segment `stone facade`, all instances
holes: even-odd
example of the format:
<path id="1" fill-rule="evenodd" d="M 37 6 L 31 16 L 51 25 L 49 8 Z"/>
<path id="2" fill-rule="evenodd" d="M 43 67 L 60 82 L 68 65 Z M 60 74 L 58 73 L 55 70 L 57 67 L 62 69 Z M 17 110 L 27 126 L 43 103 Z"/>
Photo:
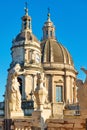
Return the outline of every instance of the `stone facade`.
<path id="1" fill-rule="evenodd" d="M 4 102 L 0 103 L 0 130 L 79 130 L 77 129 L 83 130 L 87 129 L 87 125 L 86 118 L 84 118 L 80 114 L 79 104 L 77 98 L 77 85 L 76 87 L 77 72 L 75 69 L 73 61 L 71 56 L 67 49 L 56 40 L 55 33 L 55 28 L 53 23 L 50 18 L 50 14 L 48 11 L 47 20 L 44 24 L 43 29 L 43 37 L 41 42 L 40 43 L 34 35 L 33 36 L 31 25 L 31 18 L 28 14 L 28 8 L 25 8 L 25 14 L 22 18 L 22 27 L 21 31 L 12 42 L 12 49 L 11 47 L 12 55 L 12 61 L 8 70 L 8 74 L 6 88 L 5 97 Z"/>
<path id="2" fill-rule="evenodd" d="M 46 122 L 46 128 L 43 130 L 86 130 L 87 128 L 87 120 L 85 119 L 76 118 L 70 119 L 72 118 L 68 119 L 70 118 L 66 119 L 62 119 L 64 120 L 60 119 L 48 119 Z M 12 119 L 8 120 L 0 120 L 0 129 L 3 130 L 41 130 L 41 129 L 39 124 L 39 128 L 37 124 L 38 123 L 38 119 L 34 124 L 31 118 L 27 118 L 29 119 L 16 119 L 10 120 Z"/>
<path id="3" fill-rule="evenodd" d="M 73 119 L 75 118 L 71 119 L 65 119 L 61 120 L 55 119 L 54 120 L 52 119 L 53 120 L 49 119 L 47 121 L 47 130 L 86 130 L 87 128 L 86 124 L 87 126 L 86 121 L 87 120 L 76 118 L 78 119 Z"/>

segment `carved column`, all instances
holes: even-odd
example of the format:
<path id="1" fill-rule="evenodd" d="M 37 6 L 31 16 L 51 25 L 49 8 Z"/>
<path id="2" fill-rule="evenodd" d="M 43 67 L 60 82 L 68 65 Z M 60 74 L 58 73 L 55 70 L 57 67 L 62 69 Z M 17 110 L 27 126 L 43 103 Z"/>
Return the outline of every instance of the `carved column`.
<path id="1" fill-rule="evenodd" d="M 31 74 L 32 78 L 32 86 L 31 90 L 35 91 L 34 90 L 34 76 L 35 75 Z"/>
<path id="2" fill-rule="evenodd" d="M 73 81 L 74 79 L 73 84 L 73 102 L 76 103 L 77 101 L 77 93 L 76 86 L 76 82 L 75 84 L 76 79 L 74 77 Z"/>
<path id="3" fill-rule="evenodd" d="M 73 104 L 74 102 L 74 84 L 73 86 L 74 79 L 75 78 L 71 77 L 71 89 L 72 99 L 71 100 Z"/>
<path id="4" fill-rule="evenodd" d="M 72 97 L 73 95 L 72 96 L 73 92 L 72 89 L 73 91 L 72 81 L 72 77 L 70 75 L 70 94 L 69 95 L 70 99 L 70 103 L 74 102 L 73 101 L 72 99 L 74 98 Z"/>
<path id="5" fill-rule="evenodd" d="M 66 102 L 70 102 L 70 77 L 68 76 L 66 76 Z"/>
<path id="6" fill-rule="evenodd" d="M 29 62 L 28 59 L 28 50 L 27 49 L 23 50 L 25 51 L 24 55 L 25 53 L 24 60 L 25 65 Z"/>
<path id="7" fill-rule="evenodd" d="M 52 77 L 52 101 L 54 104 L 55 100 L 54 96 L 55 98 L 54 93 L 54 75 L 50 76 Z"/>
<path id="8" fill-rule="evenodd" d="M 73 103 L 73 78 L 74 77 L 70 76 L 70 103 Z"/>
<path id="9" fill-rule="evenodd" d="M 34 91 L 37 86 L 37 79 L 36 75 L 33 76 L 34 80 L 33 78 L 34 84 Z"/>

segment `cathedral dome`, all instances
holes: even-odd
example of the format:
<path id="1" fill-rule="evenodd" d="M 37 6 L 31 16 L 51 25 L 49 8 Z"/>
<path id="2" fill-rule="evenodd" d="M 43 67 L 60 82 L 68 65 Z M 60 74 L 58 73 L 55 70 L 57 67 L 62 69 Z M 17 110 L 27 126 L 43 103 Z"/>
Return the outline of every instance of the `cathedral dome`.
<path id="1" fill-rule="evenodd" d="M 54 68 L 56 68 L 56 65 L 60 64 L 58 65 L 63 64 L 65 67 L 65 65 L 69 65 L 73 67 L 74 66 L 72 58 L 70 54 L 64 46 L 58 42 L 57 41 L 55 35 L 55 27 L 53 23 L 50 18 L 50 14 L 48 11 L 47 20 L 44 24 L 43 29 L 42 27 L 43 31 L 43 38 L 41 43 L 42 53 L 42 63 L 50 64 L 50 62 L 52 66 L 52 62 L 54 65 L 55 63 Z"/>
<path id="2" fill-rule="evenodd" d="M 52 62 L 61 64 L 65 64 L 72 65 L 73 67 L 73 62 L 72 58 L 70 54 L 65 47 L 54 39 L 49 39 L 47 40 L 42 42 L 42 62 L 44 63 L 48 63 Z"/>
<path id="3" fill-rule="evenodd" d="M 16 37 L 13 41 L 14 44 L 19 45 L 21 40 L 21 43 L 23 41 L 27 41 L 25 40 L 29 41 L 32 41 L 38 43 L 39 43 L 39 42 L 32 32 L 32 28 L 31 25 L 32 27 L 31 22 L 31 18 L 28 14 L 28 8 L 25 8 L 25 14 L 22 18 L 22 30 L 21 31 Z"/>
<path id="4" fill-rule="evenodd" d="M 13 59 L 11 66 L 12 67 L 17 63 L 21 64 L 23 66 L 28 66 L 26 67 L 32 66 L 33 68 L 33 66 L 37 68 L 38 66 L 38 68 L 42 66 L 40 64 L 41 60 L 41 50 L 40 43 L 32 32 L 32 29 L 31 18 L 28 14 L 28 10 L 27 5 L 25 9 L 25 14 L 22 18 L 22 27 L 21 31 L 15 38 L 12 42 L 12 49 L 11 47 L 12 53 L 12 61 Z"/>
<path id="5" fill-rule="evenodd" d="M 16 42 L 22 41 L 26 39 L 28 40 L 26 41 L 34 40 L 32 41 L 38 42 L 37 38 L 30 32 L 29 31 L 25 32 L 25 31 L 20 33 L 16 36 L 15 41 Z"/>

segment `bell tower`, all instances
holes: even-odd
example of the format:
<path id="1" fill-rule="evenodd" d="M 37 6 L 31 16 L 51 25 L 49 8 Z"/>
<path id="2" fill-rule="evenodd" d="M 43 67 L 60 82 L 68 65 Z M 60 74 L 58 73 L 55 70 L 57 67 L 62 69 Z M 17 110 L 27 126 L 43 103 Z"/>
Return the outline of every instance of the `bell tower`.
<path id="1" fill-rule="evenodd" d="M 8 70 L 8 75 L 6 89 L 6 99 L 9 101 L 6 101 L 7 107 L 8 105 L 8 110 L 6 110 L 7 116 L 8 114 L 9 108 L 9 104 L 10 98 L 8 98 L 9 96 L 10 90 L 14 81 L 13 81 L 15 77 L 15 79 L 17 88 L 19 91 L 20 95 L 21 99 L 20 97 L 21 102 L 25 101 L 26 102 L 31 100 L 30 92 L 31 93 L 35 90 L 37 82 L 37 73 L 41 73 L 43 70 L 41 64 L 41 49 L 39 41 L 37 39 L 32 32 L 31 23 L 31 18 L 28 14 L 28 8 L 26 3 L 25 14 L 22 18 L 22 28 L 20 32 L 12 42 L 13 43 L 11 49 L 12 61 Z M 19 65 L 20 66 L 19 73 L 18 72 L 17 65 Z M 14 71 L 15 76 L 14 74 L 13 79 L 12 78 L 10 75 L 12 74 L 12 76 Z M 17 75 L 15 71 L 17 71 L 18 74 Z M 13 86 L 15 87 L 15 83 Z"/>

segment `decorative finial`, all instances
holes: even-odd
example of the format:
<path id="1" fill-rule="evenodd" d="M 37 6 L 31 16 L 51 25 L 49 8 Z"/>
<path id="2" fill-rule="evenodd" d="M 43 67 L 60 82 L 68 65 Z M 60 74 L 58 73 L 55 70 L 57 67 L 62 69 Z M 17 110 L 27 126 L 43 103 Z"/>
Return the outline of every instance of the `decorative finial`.
<path id="1" fill-rule="evenodd" d="M 24 7 L 25 11 L 25 15 L 28 15 L 28 4 L 29 3 L 25 2 L 25 9 Z"/>
<path id="2" fill-rule="evenodd" d="M 48 8 L 48 15 L 47 13 L 48 18 L 47 18 L 49 22 L 50 20 L 50 8 Z"/>

